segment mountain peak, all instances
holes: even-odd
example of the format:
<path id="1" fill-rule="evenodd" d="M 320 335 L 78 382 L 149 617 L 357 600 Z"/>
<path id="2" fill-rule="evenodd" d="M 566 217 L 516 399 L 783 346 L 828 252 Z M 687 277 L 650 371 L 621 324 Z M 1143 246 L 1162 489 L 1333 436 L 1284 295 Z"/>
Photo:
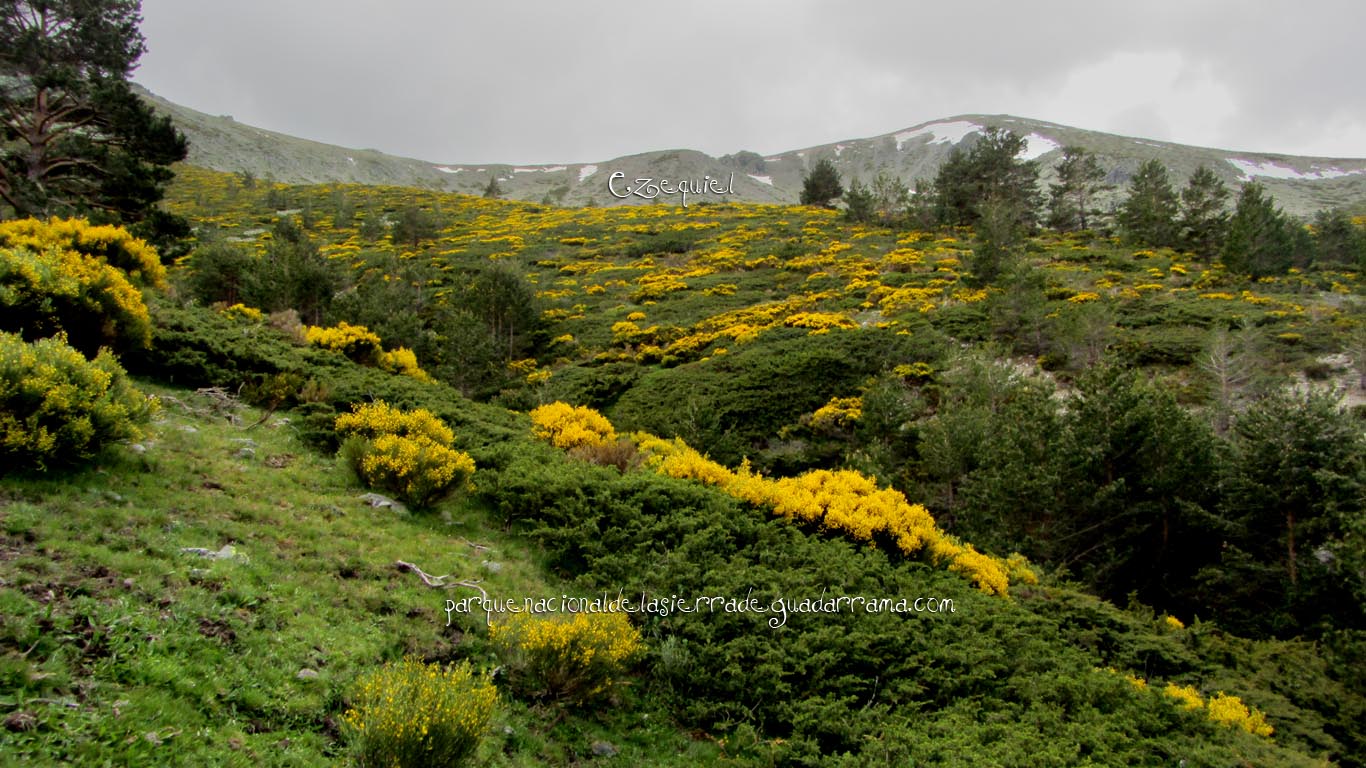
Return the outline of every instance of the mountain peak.
<path id="1" fill-rule="evenodd" d="M 869 138 L 853 139 L 761 156 L 747 151 L 716 158 L 695 150 L 670 149 L 589 162 L 548 165 L 437 163 L 393 156 L 369 149 L 347 149 L 256 128 L 223 116 L 210 116 L 143 92 L 157 110 L 170 115 L 190 141 L 189 163 L 221 171 L 247 173 L 288 183 L 339 182 L 398 185 L 480 195 L 493 178 L 506 197 L 564 205 L 645 203 L 661 199 L 621 193 L 622 187 L 608 185 L 615 172 L 619 179 L 677 183 L 708 178 L 726 179 L 728 194 L 690 194 L 689 200 L 734 200 L 765 203 L 797 203 L 806 171 L 819 158 L 830 158 L 846 182 L 855 178 L 869 180 L 884 172 L 911 186 L 918 180 L 934 179 L 939 167 L 961 143 L 993 126 L 1009 129 L 1027 139 L 1023 158 L 1039 161 L 1043 186 L 1053 180 L 1063 146 L 1076 145 L 1095 155 L 1113 188 L 1096 201 L 1102 206 L 1119 202 L 1129 179 L 1144 160 L 1161 159 L 1178 187 L 1202 164 L 1233 188 L 1251 179 L 1262 183 L 1287 212 L 1304 217 L 1327 206 L 1366 205 L 1366 159 L 1313 158 L 1205 148 L 1081 129 L 1036 119 L 1004 114 L 964 114 L 933 120 Z M 678 202 L 665 194 L 663 202 Z"/>

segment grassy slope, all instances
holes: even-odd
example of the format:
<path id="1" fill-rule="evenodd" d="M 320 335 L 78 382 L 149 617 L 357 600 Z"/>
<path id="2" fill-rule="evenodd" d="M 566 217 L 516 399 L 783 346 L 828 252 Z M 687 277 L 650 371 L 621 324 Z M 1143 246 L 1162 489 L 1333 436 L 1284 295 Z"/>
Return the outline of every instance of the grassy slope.
<path id="1" fill-rule="evenodd" d="M 492 594 L 556 594 L 565 587 L 542 569 L 540 552 L 471 500 L 448 505 L 449 518 L 400 516 L 360 506 L 346 474 L 271 420 L 248 432 L 171 404 L 146 455 L 118 454 L 94 469 L 53 480 L 5 480 L 1 560 L 5 710 L 33 713 L 38 729 L 0 732 L 0 749 L 50 762 L 159 762 L 171 754 L 199 764 L 313 764 L 340 752 L 334 729 L 346 687 L 357 673 L 382 659 L 413 651 L 435 658 L 472 654 L 490 664 L 474 630 L 468 647 L 443 630 L 442 596 L 392 567 L 399 558 L 432 572 L 484 578 Z M 387 252 L 448 267 L 494 260 L 513 264 L 539 286 L 552 337 L 574 335 L 545 349 L 538 363 L 554 372 L 549 386 L 526 384 L 529 399 L 579 393 L 609 364 L 655 377 L 718 360 L 745 342 L 722 336 L 696 346 L 670 347 L 693 332 L 724 329 L 730 312 L 774 305 L 773 326 L 749 344 L 806 336 L 785 321 L 801 310 L 835 312 L 893 334 L 927 321 L 947 332 L 981 332 L 976 296 L 958 278 L 964 244 L 847 226 L 810 209 L 743 206 L 572 211 L 384 188 L 344 187 L 356 207 L 392 212 L 411 201 L 440 208 L 448 223 L 437 242 L 415 254 L 326 226 L 333 186 L 285 190 L 325 221 L 311 232 L 333 256 L 360 263 L 366 252 Z M 1188 260 L 1171 253 L 1137 255 L 1108 243 L 1044 242 L 1031 258 L 1048 267 L 1053 311 L 1065 313 L 1082 305 L 1067 298 L 1089 289 L 1119 317 L 1139 318 L 1119 332 L 1137 338 L 1249 315 L 1268 330 L 1287 370 L 1336 347 L 1342 327 L 1336 305 L 1357 287 L 1356 275 L 1322 275 L 1249 286 L 1223 275 L 1171 269 Z M 1065 588 L 1047 587 L 992 608 L 980 628 L 1029 627 L 1014 643 L 1083 670 L 1119 657 L 1132 670 L 1154 653 L 1190 659 L 1185 647 L 1215 647 L 1228 658 L 1197 663 L 1204 683 L 1244 694 L 1295 735 L 1285 749 L 1182 719 L 1182 743 L 1220 742 L 1208 752 L 1289 763 L 1330 748 L 1294 686 L 1295 671 L 1269 663 L 1277 653 L 1312 659 L 1313 651 L 1274 644 L 1243 646 L 1196 632 L 1184 639 Z M 629 764 L 693 764 L 722 756 L 714 742 L 694 741 L 669 724 L 669 712 L 688 704 L 658 693 L 646 673 L 613 710 L 562 720 L 513 702 L 483 757 L 504 764 L 570 763 L 587 756 L 595 738 L 612 741 Z M 927 667 L 961 665 L 983 689 L 951 708 L 917 715 L 945 761 L 962 749 L 983 750 L 995 717 L 1056 717 L 1054 697 L 1124 696 L 1088 673 L 1084 683 L 1057 680 L 999 648 L 979 649 L 947 625 L 920 649 Z M 241 237 L 272 220 L 261 190 L 240 189 L 231 177 L 187 170 L 175 195 L 180 210 Z M 1023 709 L 1001 708 L 985 658 L 1006 666 Z M 181 547 L 218 548 L 231 542 L 248 561 L 212 563 L 181 553 Z M 693 241 L 685 254 L 648 254 L 648 242 L 677 236 Z M 611 328 L 635 311 L 647 314 L 640 337 L 620 338 Z M 739 728 L 732 742 L 753 741 L 745 755 L 761 763 L 766 741 Z M 1126 728 L 1089 709 L 1090 726 L 1114 735 Z M 1019 752 L 1032 732 L 1066 734 L 1041 728 L 1000 734 Z M 898 287 L 928 291 L 913 302 L 885 301 Z M 652 298 L 642 291 L 661 281 L 683 285 Z M 253 457 L 239 457 L 243 437 L 256 441 Z M 491 558 L 504 565 L 496 574 L 483 572 L 482 561 Z M 464 445 L 500 438 L 464 432 Z M 201 407 L 188 392 L 166 391 L 192 407 Z M 304 667 L 320 672 L 317 680 L 296 679 Z M 474 551 L 463 539 L 491 546 L 492 554 Z M 986 716 L 976 710 L 978 699 L 993 701 Z"/>
<path id="2" fill-rule="evenodd" d="M 0 649 L 0 707 L 35 718 L 32 730 L 0 729 L 0 753 L 44 764 L 315 765 L 343 752 L 337 729 L 346 689 L 359 672 L 411 652 L 435 660 L 450 658 L 465 629 L 460 618 L 447 630 L 444 600 L 451 593 L 427 588 L 393 563 L 410 560 L 432 574 L 477 579 L 494 595 L 559 595 L 561 587 L 547 581 L 526 541 L 504 534 L 473 502 L 449 502 L 442 515 L 415 516 L 367 506 L 356 499 L 362 490 L 334 460 L 300 444 L 286 420 L 276 416 L 249 430 L 262 414 L 243 410 L 234 426 L 191 392 L 150 387 L 164 397 L 165 409 L 140 454 L 120 445 L 89 470 L 47 479 L 5 480 L 0 508 Z M 668 717 L 629 693 L 630 728 L 616 715 L 587 714 L 554 724 L 550 715 L 511 702 L 482 754 L 495 765 L 562 763 L 589 752 L 594 739 L 610 738 L 627 761 L 697 763 L 716 753 L 705 743 L 695 743 L 668 724 Z M 189 546 L 217 550 L 228 544 L 244 559 L 210 560 L 181 551 Z M 317 679 L 298 679 L 304 669 L 316 671 Z"/>

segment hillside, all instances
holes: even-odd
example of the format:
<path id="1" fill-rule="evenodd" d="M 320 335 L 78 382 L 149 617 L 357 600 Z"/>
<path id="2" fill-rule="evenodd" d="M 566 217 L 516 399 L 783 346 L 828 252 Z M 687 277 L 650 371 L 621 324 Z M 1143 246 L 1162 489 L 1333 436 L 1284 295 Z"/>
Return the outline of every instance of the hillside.
<path id="1" fill-rule="evenodd" d="M 1202 148 L 1096 132 L 1006 115 L 964 115 L 933 121 L 878 136 L 849 140 L 762 156 L 747 151 L 716 158 L 689 149 L 666 150 L 608 159 L 550 165 L 443 163 L 396 157 L 367 149 L 347 149 L 267 131 L 239 123 L 227 116 L 209 116 L 145 93 L 157 109 L 171 116 L 190 141 L 190 164 L 289 183 L 337 182 L 405 186 L 480 195 L 494 178 L 506 198 L 571 206 L 649 203 L 635 195 L 622 199 L 608 192 L 609 175 L 620 171 L 626 183 L 638 178 L 681 180 L 722 179 L 735 190 L 732 195 L 697 195 L 697 200 L 730 200 L 759 203 L 795 203 L 799 200 L 804 172 L 816 158 L 830 158 L 847 181 L 856 177 L 868 183 L 880 172 L 894 175 L 912 187 L 917 179 L 931 179 L 952 150 L 986 126 L 1001 126 L 1031 138 L 1026 155 L 1041 162 L 1041 185 L 1052 182 L 1062 146 L 1077 145 L 1096 155 L 1113 189 L 1096 198 L 1102 208 L 1118 202 L 1130 177 L 1145 159 L 1160 158 L 1175 179 L 1184 180 L 1201 164 L 1209 166 L 1221 180 L 1233 187 L 1251 178 L 1263 183 L 1285 211 L 1304 218 L 1325 207 L 1366 208 L 1366 159 L 1314 158 Z"/>
<path id="2" fill-rule="evenodd" d="M 37 764 L 181 762 L 206 765 L 355 763 L 357 732 L 343 725 L 367 674 L 401 658 L 470 663 L 500 691 L 495 715 L 474 756 L 486 765 L 1120 765 L 1362 765 L 1366 760 L 1366 693 L 1362 687 L 1362 439 L 1359 414 L 1342 408 L 1330 385 L 1359 390 L 1362 272 L 1316 264 L 1257 279 L 1167 248 L 1135 248 L 1091 233 L 1041 234 L 1021 243 L 1006 277 L 980 286 L 969 272 L 975 237 L 969 229 L 921 231 L 849 223 L 831 209 L 750 203 L 569 208 L 389 185 L 279 183 L 183 165 L 166 204 L 195 223 L 199 239 L 161 287 L 145 287 L 150 343 L 120 352 L 122 363 L 163 406 L 142 440 L 117 442 L 87 465 L 0 479 L 0 600 L 4 600 L 0 750 Z M 641 647 L 593 697 L 535 677 L 528 646 L 509 649 L 476 611 L 447 619 L 442 600 L 483 591 L 495 599 L 630 596 Z M 364 506 L 359 497 L 384 481 L 357 459 L 380 442 L 342 428 L 338 416 L 379 401 L 415 414 L 474 463 L 470 483 L 413 512 Z M 466 584 L 435 592 L 399 560 Z"/>

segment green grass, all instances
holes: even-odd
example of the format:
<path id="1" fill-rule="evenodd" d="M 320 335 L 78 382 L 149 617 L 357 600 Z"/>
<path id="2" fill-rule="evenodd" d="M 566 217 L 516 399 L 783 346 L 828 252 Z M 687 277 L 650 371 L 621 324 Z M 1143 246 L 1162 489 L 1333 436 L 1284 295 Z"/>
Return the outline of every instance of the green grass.
<path id="1" fill-rule="evenodd" d="M 232 424 L 192 392 L 147 387 L 163 396 L 164 410 L 140 452 L 117 445 L 87 470 L 45 478 L 6 479 L 0 489 L 0 708 L 13 725 L 0 730 L 0 752 L 41 764 L 313 765 L 347 754 L 337 728 L 350 684 L 363 670 L 410 653 L 438 662 L 472 655 L 477 664 L 493 665 L 481 642 L 483 617 L 461 617 L 447 628 L 444 599 L 473 592 L 434 590 L 394 566 L 399 559 L 417 564 L 429 574 L 476 580 L 493 595 L 559 595 L 560 587 L 547 581 L 528 542 L 508 535 L 469 499 L 448 501 L 432 514 L 415 515 L 368 507 L 356 499 L 363 491 L 336 460 L 301 445 L 286 417 L 266 417 L 248 408 Z M 509 702 L 482 756 L 495 765 L 536 765 L 591 751 L 592 740 L 612 740 L 624 758 L 681 754 L 688 765 L 716 752 L 680 733 L 652 702 L 626 691 L 630 714 L 581 712 L 566 719 Z M 188 547 L 218 551 L 227 544 L 238 556 L 216 561 L 183 551 Z M 619 719 L 638 721 L 627 731 Z"/>

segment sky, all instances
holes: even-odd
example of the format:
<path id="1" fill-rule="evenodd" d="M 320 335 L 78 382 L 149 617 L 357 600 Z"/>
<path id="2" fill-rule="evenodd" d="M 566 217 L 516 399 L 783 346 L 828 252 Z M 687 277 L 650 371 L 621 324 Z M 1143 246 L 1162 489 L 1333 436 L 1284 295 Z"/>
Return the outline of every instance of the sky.
<path id="1" fill-rule="evenodd" d="M 768 154 L 883 134 L 962 113 L 1009 114 L 1094 130 L 1223 149 L 1332 157 L 1366 158 L 1366 3 L 1359 0 L 1125 2 L 1040 0 L 974 1 L 654 0 L 509 0 L 479 3 L 435 0 L 142 0 L 143 26 L 148 49 L 132 79 L 160 96 L 206 113 L 321 142 L 444 163 L 567 163 L 599 161 L 646 151 L 687 148 L 718 155 L 744 150 Z"/>

